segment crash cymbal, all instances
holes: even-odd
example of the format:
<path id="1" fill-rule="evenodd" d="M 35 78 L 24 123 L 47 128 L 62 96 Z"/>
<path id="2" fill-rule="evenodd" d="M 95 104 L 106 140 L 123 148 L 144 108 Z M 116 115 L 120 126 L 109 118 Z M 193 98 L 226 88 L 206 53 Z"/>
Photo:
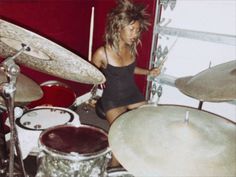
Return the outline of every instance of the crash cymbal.
<path id="1" fill-rule="evenodd" d="M 228 120 L 213 114 L 188 107 L 169 105 L 165 105 L 155 106 L 147 105 L 125 113 L 118 117 L 111 126 L 108 137 L 111 149 L 117 159 L 125 169 L 135 176 L 139 177 L 176 176 L 234 176 L 236 173 L 236 153 L 235 149 L 236 145 L 236 124 Z"/>
<path id="2" fill-rule="evenodd" d="M 43 96 L 43 92 L 40 86 L 35 82 L 31 79 L 20 73 L 17 79 L 16 85 L 15 100 L 17 102 L 29 102 L 34 101 L 39 99 Z M 7 82 L 7 79 L 4 73 L 5 72 L 0 71 L 0 84 Z M 4 100 L 0 95 L 0 103 L 6 104 L 4 102 Z"/>
<path id="3" fill-rule="evenodd" d="M 189 96 L 197 99 L 201 101 L 218 102 L 235 100 L 236 98 L 236 60 L 234 60 L 221 64 L 217 65 L 213 67 L 203 71 L 198 74 L 194 76 L 183 77 L 181 78 L 176 79 L 175 84 L 178 89 L 185 94 Z"/>
<path id="4" fill-rule="evenodd" d="M 19 56 L 16 61 L 21 64 L 47 74 L 55 76 L 61 78 L 77 82 L 89 84 L 100 84 L 105 82 L 105 78 L 103 74 L 94 66 L 80 57 L 66 49 L 47 39 L 27 30 L 15 25 L 0 19 L 0 55 L 4 57 L 12 56 L 14 54 L 22 48 L 22 44 L 28 45 L 31 51 L 26 51 Z"/>

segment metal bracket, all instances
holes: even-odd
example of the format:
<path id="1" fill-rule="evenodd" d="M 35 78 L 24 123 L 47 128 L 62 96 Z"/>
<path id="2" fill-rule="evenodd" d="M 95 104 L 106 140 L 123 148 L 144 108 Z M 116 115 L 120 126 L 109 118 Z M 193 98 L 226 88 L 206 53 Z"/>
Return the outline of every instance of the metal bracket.
<path id="1" fill-rule="evenodd" d="M 160 4 L 163 5 L 165 11 L 167 8 L 169 4 L 171 10 L 173 10 L 175 8 L 176 4 L 176 0 L 160 0 Z"/>

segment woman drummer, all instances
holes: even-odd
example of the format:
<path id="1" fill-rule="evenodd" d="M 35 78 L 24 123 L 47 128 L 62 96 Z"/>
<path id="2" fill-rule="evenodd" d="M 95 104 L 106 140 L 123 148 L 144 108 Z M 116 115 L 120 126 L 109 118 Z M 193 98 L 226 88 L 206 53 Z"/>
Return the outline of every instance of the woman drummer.
<path id="1" fill-rule="evenodd" d="M 110 125 L 120 115 L 125 112 L 136 108 L 142 105 L 146 104 L 145 98 L 140 91 L 137 86 L 134 79 L 134 74 L 156 76 L 160 74 L 160 68 L 155 68 L 150 70 L 138 67 L 136 64 L 137 46 L 141 43 L 140 38 L 142 32 L 148 29 L 149 23 L 148 21 L 149 17 L 144 6 L 140 4 L 135 4 L 127 0 L 119 0 L 117 6 L 108 14 L 106 23 L 105 36 L 105 44 L 97 49 L 93 55 L 92 60 L 93 64 L 97 66 L 102 71 L 106 78 L 106 82 L 100 102 L 106 117 Z M 118 166 L 119 164 L 114 158 L 110 166 Z"/>

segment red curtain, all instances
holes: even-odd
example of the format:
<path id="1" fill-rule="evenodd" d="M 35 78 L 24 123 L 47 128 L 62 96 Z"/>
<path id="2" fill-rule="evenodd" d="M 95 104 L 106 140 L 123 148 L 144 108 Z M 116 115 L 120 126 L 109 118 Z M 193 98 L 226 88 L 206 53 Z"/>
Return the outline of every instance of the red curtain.
<path id="1" fill-rule="evenodd" d="M 78 55 L 87 61 L 88 55 L 91 10 L 94 5 L 94 17 L 93 52 L 98 47 L 103 44 L 103 37 L 106 14 L 110 9 L 116 5 L 115 0 L 20 0 L 0 0 L 0 18 L 7 21 L 20 26 L 24 28 L 40 35 L 56 43 Z M 49 80 L 55 80 L 63 82 L 70 86 L 76 93 L 79 96 L 91 90 L 92 85 L 89 85 L 66 80 L 62 78 L 51 76 L 41 72 L 36 71 L 32 68 L 28 68 L 24 66 L 20 66 L 23 74 L 40 84 Z M 144 34 L 142 40 L 144 41 L 142 47 L 139 48 L 138 65 L 142 67 L 148 67 L 150 56 L 153 26 L 150 26 L 149 31 Z M 135 0 L 135 2 L 141 2 L 148 5 L 148 10 L 151 15 L 151 22 L 153 25 L 155 13 L 156 0 Z M 146 77 L 141 76 L 137 76 L 136 80 L 143 93 L 145 93 L 146 85 Z"/>

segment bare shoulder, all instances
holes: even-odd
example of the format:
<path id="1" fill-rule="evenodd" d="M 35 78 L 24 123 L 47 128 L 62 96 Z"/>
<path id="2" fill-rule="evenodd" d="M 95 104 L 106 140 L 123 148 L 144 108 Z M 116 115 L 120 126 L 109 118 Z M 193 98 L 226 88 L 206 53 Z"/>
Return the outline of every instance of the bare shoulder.
<path id="1" fill-rule="evenodd" d="M 98 48 L 94 53 L 92 57 L 92 63 L 94 63 L 98 68 L 103 67 L 106 65 L 106 58 L 104 48 L 103 46 L 102 46 Z"/>

